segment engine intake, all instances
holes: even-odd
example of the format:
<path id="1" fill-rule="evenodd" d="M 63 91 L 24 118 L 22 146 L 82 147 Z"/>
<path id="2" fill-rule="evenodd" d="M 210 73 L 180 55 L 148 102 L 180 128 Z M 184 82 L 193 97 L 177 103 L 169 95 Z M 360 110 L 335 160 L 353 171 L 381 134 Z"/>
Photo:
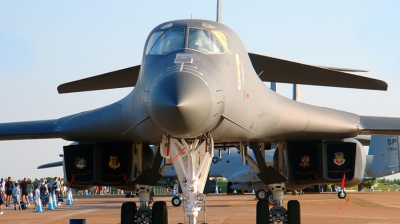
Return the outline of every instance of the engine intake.
<path id="1" fill-rule="evenodd" d="M 288 179 L 287 186 L 291 189 L 301 189 L 312 185 L 321 184 L 338 184 L 342 182 L 343 175 L 345 174 L 345 186 L 348 187 L 357 185 L 362 182 L 364 175 L 366 160 L 365 152 L 360 143 L 354 139 L 345 139 L 341 141 L 309 142 L 287 142 L 287 169 Z"/>
<path id="2" fill-rule="evenodd" d="M 64 167 L 65 179 L 67 183 L 71 183 L 76 186 L 117 186 L 121 188 L 132 187 L 136 184 L 154 185 L 162 176 L 158 173 L 160 164 L 152 162 L 156 160 L 154 152 L 148 144 L 143 147 L 141 169 L 138 169 L 138 156 L 131 144 L 78 144 L 74 145 L 64 146 Z"/>

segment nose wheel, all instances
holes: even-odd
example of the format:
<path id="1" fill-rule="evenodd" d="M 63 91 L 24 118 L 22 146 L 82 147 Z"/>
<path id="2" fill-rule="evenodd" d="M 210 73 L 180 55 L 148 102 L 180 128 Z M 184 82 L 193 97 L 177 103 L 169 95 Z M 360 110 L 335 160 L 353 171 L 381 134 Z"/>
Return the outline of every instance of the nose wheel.
<path id="1" fill-rule="evenodd" d="M 179 197 L 180 196 L 174 196 L 171 201 L 172 205 L 175 207 L 179 207 L 182 203 L 182 202 Z"/>

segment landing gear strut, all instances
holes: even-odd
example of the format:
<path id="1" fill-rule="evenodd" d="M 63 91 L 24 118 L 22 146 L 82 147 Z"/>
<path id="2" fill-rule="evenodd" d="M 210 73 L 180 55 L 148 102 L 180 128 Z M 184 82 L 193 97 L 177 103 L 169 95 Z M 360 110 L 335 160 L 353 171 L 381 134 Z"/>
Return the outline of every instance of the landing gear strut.
<path id="1" fill-rule="evenodd" d="M 214 154 L 214 143 L 211 135 L 207 134 L 199 138 L 187 140 L 185 139 L 176 139 L 164 135 L 160 146 L 161 154 L 164 157 L 168 159 L 172 158 L 172 162 L 176 171 L 180 185 L 182 189 L 182 193 L 179 198 L 182 200 L 184 209 L 185 217 L 188 217 L 189 224 L 196 224 L 198 215 L 205 203 L 205 195 L 202 193 L 204 189 L 207 180 L 212 158 Z"/>
<path id="2" fill-rule="evenodd" d="M 274 160 L 276 168 L 266 166 L 265 157 L 262 153 L 264 149 L 264 144 L 260 144 L 254 143 L 250 145 L 253 150 L 257 163 L 254 162 L 249 156 L 245 156 L 246 159 L 258 173 L 259 178 L 268 186 L 269 190 L 272 194 L 273 205 L 270 209 L 268 200 L 259 200 L 257 203 L 256 220 L 256 224 L 262 224 L 266 223 L 271 224 L 275 223 L 290 224 L 300 224 L 300 203 L 296 200 L 288 201 L 287 208 L 283 208 L 283 202 L 286 189 L 285 181 L 286 182 L 284 165 L 285 163 L 284 148 L 284 144 L 278 142 L 278 147 L 275 153 Z M 242 149 L 243 152 L 246 151 Z"/>
<path id="3" fill-rule="evenodd" d="M 153 187 L 158 181 L 161 177 L 160 171 L 160 166 L 162 159 L 159 148 L 157 149 L 155 157 L 151 168 L 148 168 L 149 164 L 144 164 L 143 156 L 143 148 L 144 148 L 142 144 L 137 144 L 133 146 L 135 147 L 134 159 L 136 162 L 135 181 L 142 184 L 135 184 L 136 193 L 139 197 L 139 209 L 135 202 L 126 202 L 122 204 L 121 211 L 121 224 L 168 224 L 167 207 L 165 202 L 153 202 L 153 195 L 154 197 Z M 145 169 L 143 170 L 144 165 L 148 167 Z M 151 209 L 150 205 L 153 203 L 153 205 Z"/>

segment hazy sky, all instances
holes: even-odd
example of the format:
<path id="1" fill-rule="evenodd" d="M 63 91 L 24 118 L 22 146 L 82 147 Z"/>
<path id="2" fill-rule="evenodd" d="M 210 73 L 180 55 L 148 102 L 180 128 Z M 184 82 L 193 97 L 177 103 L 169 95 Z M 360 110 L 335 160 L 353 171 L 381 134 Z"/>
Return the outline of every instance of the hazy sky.
<path id="1" fill-rule="evenodd" d="M 158 1 L 154 0 L 142 1 L 29 1 L 3 1 L 0 8 L 0 122 L 26 121 L 31 120 L 53 119 L 106 105 L 122 98 L 130 92 L 130 88 L 58 95 L 56 88 L 60 84 L 140 64 L 145 40 L 148 34 L 156 25 L 170 20 L 196 18 L 215 20 L 216 0 L 189 1 L 181 0 Z M 400 76 L 400 28 L 400 1 L 379 0 L 293 1 L 225 1 L 223 3 L 223 22 L 235 31 L 242 39 L 249 52 L 261 54 L 309 64 L 364 69 L 370 71 L 362 75 L 386 81 L 389 85 L 388 92 L 337 88 L 301 86 L 301 100 L 306 103 L 348 111 L 363 115 L 386 116 L 400 116 Z M 15 179 L 26 177 L 59 176 L 63 174 L 61 168 L 37 170 L 38 165 L 61 160 L 57 155 L 63 153 L 63 146 L 71 143 L 63 140 L 46 140 L 0 141 L 0 177 L 11 176 Z M 278 92 L 291 98 L 291 85 L 279 84 Z"/>

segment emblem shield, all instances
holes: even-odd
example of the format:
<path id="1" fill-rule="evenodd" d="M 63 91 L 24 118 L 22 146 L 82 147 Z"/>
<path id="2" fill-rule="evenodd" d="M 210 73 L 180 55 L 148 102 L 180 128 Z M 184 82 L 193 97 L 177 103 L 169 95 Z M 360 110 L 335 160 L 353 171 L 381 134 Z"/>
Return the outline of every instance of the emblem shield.
<path id="1" fill-rule="evenodd" d="M 75 167 L 79 169 L 84 169 L 86 166 L 86 160 L 84 158 L 78 157 L 76 158 L 75 159 Z"/>
<path id="2" fill-rule="evenodd" d="M 345 163 L 344 154 L 343 152 L 338 152 L 333 155 L 335 155 L 334 162 L 336 165 L 340 166 L 344 164 Z"/>
<path id="3" fill-rule="evenodd" d="M 301 163 L 299 165 L 303 167 L 308 167 L 310 164 L 309 165 L 310 161 L 310 157 L 307 155 L 303 155 L 301 158 Z"/>
<path id="4" fill-rule="evenodd" d="M 118 169 L 116 168 L 120 167 L 119 158 L 116 156 L 110 156 L 110 160 L 108 164 L 109 164 L 109 167 L 113 169 Z"/>

